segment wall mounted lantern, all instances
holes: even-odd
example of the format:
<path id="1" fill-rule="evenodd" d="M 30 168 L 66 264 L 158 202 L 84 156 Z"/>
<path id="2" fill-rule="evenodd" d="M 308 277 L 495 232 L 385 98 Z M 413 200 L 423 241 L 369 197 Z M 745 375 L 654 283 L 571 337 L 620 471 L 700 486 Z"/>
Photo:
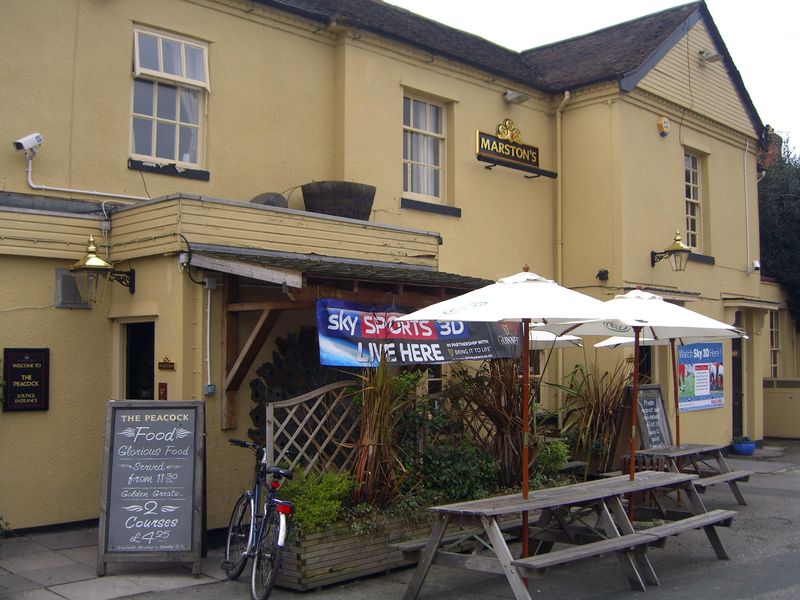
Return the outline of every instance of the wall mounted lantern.
<path id="1" fill-rule="evenodd" d="M 679 231 L 676 231 L 673 243 L 662 251 L 651 251 L 651 267 L 654 267 L 656 263 L 665 258 L 669 258 L 672 270 L 677 272 L 684 271 L 688 262 L 688 258 L 691 253 L 691 248 L 683 243 Z"/>
<path id="2" fill-rule="evenodd" d="M 82 301 L 86 303 L 99 303 L 103 297 L 107 282 L 113 280 L 128 288 L 132 295 L 135 291 L 135 272 L 133 268 L 128 271 L 115 270 L 111 264 L 98 256 L 94 238 L 90 235 L 86 255 L 81 259 L 72 265 L 70 269 L 76 282 Z"/>

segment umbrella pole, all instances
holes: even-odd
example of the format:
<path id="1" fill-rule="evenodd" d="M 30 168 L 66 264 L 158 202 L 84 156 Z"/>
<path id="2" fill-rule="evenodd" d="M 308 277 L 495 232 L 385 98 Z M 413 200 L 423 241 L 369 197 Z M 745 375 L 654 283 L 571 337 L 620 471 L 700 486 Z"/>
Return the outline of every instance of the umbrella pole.
<path id="1" fill-rule="evenodd" d="M 636 442 L 637 414 L 639 383 L 639 368 L 640 352 L 639 347 L 641 326 L 634 327 L 634 359 L 633 382 L 633 389 L 631 411 L 631 426 L 630 449 L 629 472 L 630 480 L 635 480 L 635 462 Z"/>
<path id="2" fill-rule="evenodd" d="M 529 440 L 529 402 L 530 398 L 529 387 L 529 351 L 530 347 L 529 338 L 529 319 L 522 319 L 522 326 L 523 348 L 522 405 L 521 410 L 522 432 L 521 468 L 522 499 L 528 499 Z M 522 541 L 521 558 L 528 557 L 529 547 L 528 511 L 522 511 Z"/>
<path id="3" fill-rule="evenodd" d="M 674 397 L 675 407 L 675 444 L 680 447 L 680 429 L 679 406 L 679 398 L 678 365 L 676 359 L 676 339 L 670 339 L 672 368 L 673 376 Z"/>

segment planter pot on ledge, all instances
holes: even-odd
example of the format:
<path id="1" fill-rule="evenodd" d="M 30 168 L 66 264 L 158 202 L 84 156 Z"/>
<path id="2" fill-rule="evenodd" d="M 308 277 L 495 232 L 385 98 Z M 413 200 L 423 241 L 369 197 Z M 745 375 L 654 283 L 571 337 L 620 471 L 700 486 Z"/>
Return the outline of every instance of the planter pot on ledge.
<path id="1" fill-rule="evenodd" d="M 366 184 L 344 181 L 316 181 L 301 186 L 305 208 L 307 211 L 336 216 L 362 220 L 369 220 L 376 191 L 376 187 Z"/>

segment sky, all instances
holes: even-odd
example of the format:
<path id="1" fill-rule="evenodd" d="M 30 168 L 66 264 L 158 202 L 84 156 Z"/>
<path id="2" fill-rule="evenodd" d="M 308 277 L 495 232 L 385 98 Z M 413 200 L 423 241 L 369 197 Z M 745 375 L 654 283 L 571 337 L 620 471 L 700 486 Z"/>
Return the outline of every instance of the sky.
<path id="1" fill-rule="evenodd" d="M 800 53 L 800 3 L 795 0 L 705 0 L 711 15 L 740 74 L 763 123 L 771 125 L 796 151 L 800 144 L 800 70 L 796 62 Z M 688 3 L 681 0 L 514 0 L 385 0 L 428 18 L 479 36 L 510 49 L 518 51 L 581 35 L 669 8 Z"/>

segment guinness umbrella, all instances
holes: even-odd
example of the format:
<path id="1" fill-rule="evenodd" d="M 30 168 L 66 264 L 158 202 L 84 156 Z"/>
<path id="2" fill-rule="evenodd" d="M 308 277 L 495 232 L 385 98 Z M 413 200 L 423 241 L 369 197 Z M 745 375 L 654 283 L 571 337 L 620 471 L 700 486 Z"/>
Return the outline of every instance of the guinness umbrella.
<path id="1" fill-rule="evenodd" d="M 529 442 L 529 416 L 530 388 L 529 373 L 530 325 L 573 324 L 594 319 L 608 319 L 608 309 L 605 303 L 586 295 L 561 286 L 550 280 L 526 270 L 515 275 L 503 278 L 490 285 L 432 305 L 399 318 L 400 321 L 454 321 L 487 322 L 510 321 L 522 323 L 523 397 L 521 411 L 522 426 L 521 473 L 523 498 L 528 498 Z M 528 535 L 523 535 L 523 557 L 528 555 Z M 523 513 L 523 531 L 527 531 L 527 513 Z M 562 325 L 565 329 L 571 325 Z"/>
<path id="2" fill-rule="evenodd" d="M 663 300 L 660 296 L 640 290 L 633 290 L 604 303 L 617 320 L 602 321 L 570 325 L 548 325 L 546 329 L 558 334 L 570 333 L 581 336 L 614 334 L 620 336 L 633 337 L 634 349 L 634 366 L 633 395 L 631 411 L 632 432 L 630 446 L 630 478 L 634 478 L 635 437 L 639 378 L 639 348 L 643 337 L 647 344 L 671 343 L 673 365 L 675 364 L 675 341 L 707 339 L 727 339 L 741 337 L 741 332 L 733 326 Z M 676 441 L 679 445 L 679 433 L 678 408 L 676 404 Z M 673 366 L 674 377 L 677 403 L 677 375 Z"/>

